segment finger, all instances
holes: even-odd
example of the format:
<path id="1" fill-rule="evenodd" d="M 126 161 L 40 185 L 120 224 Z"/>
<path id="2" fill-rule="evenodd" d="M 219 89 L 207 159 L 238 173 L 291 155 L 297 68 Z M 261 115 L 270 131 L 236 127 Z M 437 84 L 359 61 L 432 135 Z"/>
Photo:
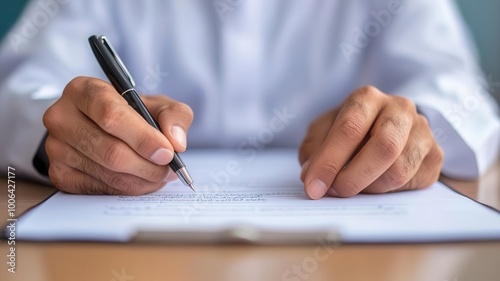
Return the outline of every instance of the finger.
<path id="1" fill-rule="evenodd" d="M 187 132 L 193 120 L 193 111 L 188 105 L 175 101 L 164 96 L 145 96 L 144 100 L 151 113 L 158 121 L 162 131 L 169 141 L 173 146 L 175 151 L 181 152 L 185 151 L 187 144 Z"/>
<path id="2" fill-rule="evenodd" d="M 110 170 L 117 172 L 135 175 L 151 182 L 157 182 L 163 179 L 168 172 L 168 166 L 164 165 L 157 165 L 143 158 L 134 151 L 125 143 L 104 131 L 80 112 L 68 110 L 57 120 L 53 117 L 49 136 L 52 136 L 71 146 L 93 161 Z M 58 146 L 49 151 L 50 147 L 46 146 L 48 155 L 54 154 L 58 154 Z M 69 127 L 66 120 L 76 120 Z"/>
<path id="3" fill-rule="evenodd" d="M 303 183 L 307 173 L 309 169 L 311 163 L 311 159 L 316 152 L 320 149 L 322 144 L 325 140 L 331 127 L 338 112 L 336 111 L 331 111 L 324 114 L 314 121 L 309 127 L 305 137 L 300 146 L 299 151 L 299 162 L 302 168 L 300 178 Z"/>
<path id="4" fill-rule="evenodd" d="M 116 91 L 111 85 L 98 79 L 82 78 L 77 78 L 68 84 L 63 94 L 68 93 L 70 97 L 79 110 L 105 131 L 126 143 L 141 156 L 159 165 L 166 165 L 173 159 L 173 147 L 161 132 L 157 130 L 146 122 Z"/>
<path id="5" fill-rule="evenodd" d="M 423 161 L 431 151 L 434 141 L 432 134 L 423 116 L 419 115 L 418 120 L 412 129 L 406 146 L 401 154 L 388 170 L 383 173 L 382 175 L 366 188 L 362 192 L 369 193 L 383 193 L 398 189 L 402 187 L 412 180 L 420 169 Z"/>
<path id="6" fill-rule="evenodd" d="M 52 161 L 50 164 L 48 173 L 51 181 L 55 186 L 55 187 L 64 192 L 75 194 L 100 195 L 99 194 L 115 195 L 119 194 L 119 190 L 111 187 L 98 180 L 93 177 L 78 170 L 67 166 L 58 162 Z"/>
<path id="7" fill-rule="evenodd" d="M 437 143 L 434 143 L 429 153 L 425 158 L 415 176 L 411 180 L 401 187 L 397 189 L 393 190 L 394 192 L 407 190 L 422 189 L 430 186 L 436 182 L 439 178 L 444 157 L 444 153 Z"/>
<path id="8" fill-rule="evenodd" d="M 51 156 L 51 161 L 65 164 L 67 166 L 73 168 L 90 175 L 110 187 L 120 190 L 121 193 L 128 194 L 142 194 L 152 192 L 165 185 L 170 178 L 168 174 L 173 173 L 166 167 L 166 173 L 162 174 L 160 178 L 153 182 L 148 181 L 139 177 L 133 175 L 115 172 L 104 167 L 93 161 L 80 152 L 68 145 L 50 136 L 46 140 L 46 150 Z"/>
<path id="9" fill-rule="evenodd" d="M 318 199 L 322 197 L 334 181 L 337 175 L 349 160 L 365 137 L 373 123 L 385 100 L 384 94 L 372 87 L 364 87 L 353 94 L 342 107 L 327 136 L 321 147 L 312 158 L 310 166 L 304 180 L 306 194 L 312 199 Z"/>
<path id="10" fill-rule="evenodd" d="M 305 180 L 305 178 L 310 167 L 311 161 L 312 160 L 307 160 L 302 166 L 301 170 L 300 179 L 303 183 Z"/>
<path id="11" fill-rule="evenodd" d="M 412 114 L 403 114 L 406 112 L 413 112 L 415 105 L 406 99 L 400 98 L 398 107 L 392 106 L 385 107 L 381 112 L 374 125 L 370 133 L 370 137 L 366 144 L 352 160 L 347 167 L 339 173 L 332 186 L 332 191 L 328 194 L 335 194 L 340 197 L 349 197 L 357 194 L 367 187 L 383 174 L 398 159 L 406 145 L 409 137 L 414 120 Z"/>
<path id="12" fill-rule="evenodd" d="M 67 166 L 58 162 L 51 162 L 49 169 L 49 176 L 55 187 L 64 192 L 76 194 L 95 195 L 140 195 L 148 193 L 153 191 L 141 191 L 136 193 L 129 190 L 124 190 L 115 188 L 79 170 Z"/>
<path id="13" fill-rule="evenodd" d="M 313 122 L 309 127 L 305 137 L 300 146 L 299 151 L 299 163 L 304 167 L 305 162 L 310 159 L 315 152 L 319 149 L 326 138 L 331 127 L 334 121 L 334 116 L 338 113 L 331 111 L 322 115 Z"/>

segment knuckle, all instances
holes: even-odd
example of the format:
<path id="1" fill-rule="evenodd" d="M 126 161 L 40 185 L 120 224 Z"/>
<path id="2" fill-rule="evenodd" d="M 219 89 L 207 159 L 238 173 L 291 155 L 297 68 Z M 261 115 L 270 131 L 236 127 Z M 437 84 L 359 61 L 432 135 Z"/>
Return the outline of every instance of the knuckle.
<path id="1" fill-rule="evenodd" d="M 114 188 L 106 183 L 100 180 L 96 182 L 87 179 L 87 183 L 86 183 L 79 188 L 80 192 L 79 193 L 87 195 L 117 195 L 119 194 L 118 190 Z"/>
<path id="2" fill-rule="evenodd" d="M 424 188 L 425 187 L 430 185 L 438 180 L 440 175 L 444 159 L 444 154 L 442 149 L 438 146 L 435 147 L 437 148 L 432 151 L 436 151 L 433 153 L 434 154 L 429 156 L 425 159 L 423 164 L 427 167 L 428 172 L 426 173 L 425 184 Z"/>
<path id="3" fill-rule="evenodd" d="M 417 122 L 422 126 L 428 128 L 430 128 L 430 126 L 427 118 L 424 116 L 420 114 L 418 114 L 417 118 Z"/>
<path id="4" fill-rule="evenodd" d="M 363 177 L 364 175 L 367 179 L 374 180 L 376 179 L 377 175 L 375 172 L 376 168 L 369 164 L 367 164 L 367 168 L 362 171 Z"/>
<path id="5" fill-rule="evenodd" d="M 437 145 L 431 149 L 431 150 L 429 154 L 424 158 L 423 163 L 425 165 L 430 169 L 433 171 L 437 171 L 440 172 L 444 161 L 444 153 L 441 147 Z"/>
<path id="6" fill-rule="evenodd" d="M 58 176 L 53 176 L 55 177 L 49 177 L 55 188 L 56 188 L 61 191 L 68 193 L 77 193 L 75 194 L 81 193 L 81 188 L 78 186 L 73 186 L 67 181 L 62 179 L 58 179 Z"/>
<path id="7" fill-rule="evenodd" d="M 153 151 L 158 145 L 158 136 L 154 134 L 150 134 L 144 133 L 137 141 L 134 151 L 135 149 L 140 155 L 144 155 L 148 152 Z"/>
<path id="8" fill-rule="evenodd" d="M 410 128 L 409 124 L 411 124 L 408 119 L 405 116 L 401 115 L 397 115 L 399 116 L 393 115 L 395 116 L 388 116 L 383 118 L 382 120 L 381 127 L 387 130 L 390 130 L 392 133 L 397 135 L 398 137 L 403 138 L 405 134 Z"/>
<path id="9" fill-rule="evenodd" d="M 55 158 L 58 153 L 60 150 L 61 149 L 54 138 L 49 135 L 46 140 L 45 145 L 45 149 L 47 156 L 51 159 Z"/>
<path id="10" fill-rule="evenodd" d="M 414 102 L 407 98 L 406 98 L 399 96 L 393 96 L 393 99 L 397 102 L 398 106 L 404 110 L 406 112 L 412 113 L 416 112 L 416 106 Z"/>
<path id="11" fill-rule="evenodd" d="M 67 84 L 70 85 L 77 86 L 81 85 L 91 78 L 83 76 L 78 76 L 74 78 Z"/>
<path id="12" fill-rule="evenodd" d="M 361 116 L 364 118 L 368 117 L 367 116 L 367 109 L 363 102 L 366 98 L 362 96 L 358 97 L 359 96 L 355 96 L 355 97 L 348 99 L 343 106 L 341 115 L 345 115 L 347 114 L 350 116 Z M 361 95 L 366 95 L 364 94 L 358 94 Z"/>
<path id="13" fill-rule="evenodd" d="M 70 169 L 62 165 L 53 163 L 49 167 L 49 179 L 58 190 L 68 193 L 83 193 L 85 189 L 82 183 L 75 179 L 75 177 L 72 177 L 70 173 L 71 173 Z"/>
<path id="14" fill-rule="evenodd" d="M 386 97 L 377 87 L 370 85 L 366 85 L 364 86 L 363 86 L 357 90 L 355 92 L 352 97 L 354 99 L 365 102 L 366 101 L 375 101 L 383 99 Z"/>
<path id="15" fill-rule="evenodd" d="M 372 85 L 365 85 L 360 88 L 358 88 L 360 89 L 356 92 L 365 97 L 377 97 L 381 94 L 380 93 L 379 89 Z"/>
<path id="16" fill-rule="evenodd" d="M 99 125 L 104 131 L 111 132 L 122 122 L 124 117 L 127 113 L 125 109 L 117 104 L 112 103 L 107 106 L 104 107 L 99 117 L 99 122 L 98 120 Z"/>
<path id="17" fill-rule="evenodd" d="M 119 190 L 125 190 L 127 187 L 127 183 L 122 174 L 116 173 L 112 173 L 114 174 L 109 175 L 106 181 L 106 184 L 113 188 L 115 188 Z"/>
<path id="18" fill-rule="evenodd" d="M 97 91 L 96 90 L 98 89 L 97 84 L 94 79 L 86 78 L 82 78 L 81 80 L 77 80 L 73 85 L 75 86 L 70 88 L 69 89 L 69 94 L 75 95 L 77 94 L 82 98 L 89 101 L 93 100 L 95 96 Z"/>
<path id="19" fill-rule="evenodd" d="M 182 121 L 189 125 L 191 124 L 194 116 L 194 114 L 192 110 L 187 104 L 179 102 L 175 102 L 169 105 L 169 109 L 174 112 L 175 115 Z"/>
<path id="20" fill-rule="evenodd" d="M 81 92 L 82 88 L 85 83 L 85 81 L 89 79 L 88 77 L 79 76 L 74 78 L 66 85 L 66 86 L 63 90 L 63 96 L 65 95 L 69 95 Z"/>
<path id="21" fill-rule="evenodd" d="M 127 181 L 125 185 L 120 189 L 117 191 L 121 194 L 126 195 L 136 196 L 134 195 L 140 195 L 144 194 L 144 183 L 138 180 L 130 180 L 132 181 Z"/>
<path id="22" fill-rule="evenodd" d="M 73 144 L 74 147 L 85 155 L 90 156 L 95 155 L 96 148 L 99 144 L 103 136 L 103 134 L 101 130 L 90 127 L 83 125 L 77 127 L 75 130 L 76 143 Z"/>
<path id="23" fill-rule="evenodd" d="M 411 171 L 410 168 L 399 161 L 397 161 L 386 173 L 387 178 L 389 184 L 391 188 L 399 188 L 403 186 L 409 182 L 410 180 L 410 175 Z"/>
<path id="24" fill-rule="evenodd" d="M 409 172 L 413 171 L 411 170 L 415 170 L 421 165 L 423 158 L 423 151 L 422 153 L 423 148 L 417 145 L 415 148 L 411 149 L 405 149 L 402 154 L 400 158 L 397 159 L 395 164 L 404 168 Z"/>
<path id="25" fill-rule="evenodd" d="M 100 92 L 104 91 L 108 89 L 109 89 L 109 85 L 105 82 L 99 79 L 95 78 L 82 78 L 84 79 L 81 83 L 83 87 L 82 92 L 83 95 L 95 96 L 96 95 Z"/>
<path id="26" fill-rule="evenodd" d="M 118 190 L 109 186 L 105 186 L 102 193 L 108 195 L 120 195 L 120 194 Z"/>
<path id="27" fill-rule="evenodd" d="M 184 112 L 186 115 L 193 116 L 193 112 L 190 106 L 189 107 L 186 103 L 178 102 L 174 104 L 174 105 L 179 112 Z"/>
<path id="28" fill-rule="evenodd" d="M 50 180 L 54 185 L 57 189 L 61 189 L 64 186 L 63 181 L 64 179 L 61 173 L 61 169 L 55 163 L 51 163 L 51 165 L 49 165 L 48 175 Z"/>
<path id="29" fill-rule="evenodd" d="M 80 83 L 81 87 L 73 92 L 78 94 L 78 99 L 80 102 L 82 107 L 89 111 L 92 104 L 93 104 L 97 97 L 103 96 L 99 94 L 108 90 L 110 86 L 103 81 L 95 78 L 86 78 Z"/>
<path id="30" fill-rule="evenodd" d="M 85 183 L 75 182 L 72 187 L 71 193 L 87 195 L 97 195 L 102 194 L 102 193 L 98 187 L 94 185 L 87 185 L 83 184 Z"/>
<path id="31" fill-rule="evenodd" d="M 98 178 L 102 177 L 104 173 L 102 169 L 98 164 L 87 158 L 83 158 L 79 157 L 74 159 L 74 164 L 75 168 L 88 174 L 91 174 Z"/>
<path id="32" fill-rule="evenodd" d="M 436 155 L 436 162 L 439 167 L 440 169 L 444 161 L 444 152 L 442 148 L 438 145 L 437 144 Z"/>
<path id="33" fill-rule="evenodd" d="M 399 155 L 401 148 L 400 140 L 395 134 L 391 133 L 384 134 L 380 134 L 375 137 L 375 150 L 378 158 L 384 163 L 394 161 Z"/>
<path id="34" fill-rule="evenodd" d="M 49 170 L 49 178 L 56 188 L 64 192 L 76 194 L 94 195 L 101 194 L 108 194 L 115 195 L 114 189 L 106 185 L 101 182 L 94 182 L 90 177 L 82 178 L 75 177 L 71 172 L 69 168 L 59 165 L 50 165 Z"/>
<path id="35" fill-rule="evenodd" d="M 118 171 L 116 170 L 121 170 L 124 163 L 125 157 L 124 158 L 125 154 L 126 147 L 119 142 L 112 142 L 105 150 L 105 152 L 103 156 L 103 160 L 105 164 L 113 170 Z"/>
<path id="36" fill-rule="evenodd" d="M 56 101 L 56 103 L 49 107 L 45 112 L 42 118 L 42 121 L 44 125 L 49 131 L 53 129 L 54 128 L 59 127 L 64 124 L 63 120 L 62 115 L 59 110 L 58 104 Z"/>
<path id="37" fill-rule="evenodd" d="M 115 195 L 114 189 L 102 183 L 98 185 L 94 184 L 86 185 L 82 185 L 78 188 L 79 192 L 78 193 L 86 195 Z"/>
<path id="38" fill-rule="evenodd" d="M 340 188 L 336 189 L 337 192 L 340 197 L 350 197 L 355 195 L 359 193 L 362 189 L 359 185 L 359 184 L 352 180 L 348 178 L 347 178 L 343 180 L 341 184 L 339 184 Z"/>
<path id="39" fill-rule="evenodd" d="M 331 159 L 326 159 L 322 164 L 317 167 L 318 171 L 321 176 L 328 178 L 332 178 L 336 176 L 339 172 L 341 168 L 340 166 L 335 160 Z"/>
<path id="40" fill-rule="evenodd" d="M 340 122 L 339 128 L 339 132 L 347 141 L 356 143 L 362 140 L 364 137 L 363 127 L 361 121 L 356 118 L 350 117 L 352 118 L 343 118 Z"/>

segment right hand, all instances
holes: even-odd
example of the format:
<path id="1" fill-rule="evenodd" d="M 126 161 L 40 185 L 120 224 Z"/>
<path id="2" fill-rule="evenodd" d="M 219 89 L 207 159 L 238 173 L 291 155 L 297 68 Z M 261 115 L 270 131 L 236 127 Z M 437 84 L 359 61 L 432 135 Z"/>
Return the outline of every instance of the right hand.
<path id="1" fill-rule="evenodd" d="M 59 189 L 68 193 L 89 194 L 109 194 L 138 195 L 152 192 L 177 178 L 167 164 L 172 160 L 174 151 L 183 152 L 186 148 L 186 133 L 193 120 L 193 113 L 189 106 L 163 96 L 141 97 L 151 113 L 161 127 L 163 134 L 148 124 L 116 91 L 110 84 L 99 79 L 86 77 L 77 77 L 66 86 L 61 97 L 44 113 L 43 122 L 48 131 L 48 136 L 45 147 L 50 164 L 49 171 L 50 180 Z"/>

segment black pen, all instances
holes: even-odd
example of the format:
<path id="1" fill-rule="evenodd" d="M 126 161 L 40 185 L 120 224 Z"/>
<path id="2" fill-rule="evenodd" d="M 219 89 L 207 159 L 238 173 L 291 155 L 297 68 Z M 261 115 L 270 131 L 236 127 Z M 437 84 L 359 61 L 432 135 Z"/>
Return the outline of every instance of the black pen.
<path id="1" fill-rule="evenodd" d="M 128 70 L 114 50 L 105 36 L 98 36 L 94 35 L 89 38 L 89 42 L 94 53 L 101 67 L 111 83 L 122 97 L 126 99 L 129 105 L 135 110 L 153 127 L 161 131 L 159 126 L 153 118 L 140 98 L 135 89 L 135 83 Z M 174 171 L 182 182 L 194 191 L 193 180 L 177 152 L 174 152 L 173 160 L 169 164 L 170 168 Z"/>

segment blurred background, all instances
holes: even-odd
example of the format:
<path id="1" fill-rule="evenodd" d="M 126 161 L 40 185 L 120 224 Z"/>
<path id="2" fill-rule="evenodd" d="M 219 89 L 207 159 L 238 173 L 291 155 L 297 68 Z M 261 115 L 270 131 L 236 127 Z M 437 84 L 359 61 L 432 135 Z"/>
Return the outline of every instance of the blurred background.
<path id="1" fill-rule="evenodd" d="M 475 40 L 479 52 L 481 65 L 486 75 L 492 77 L 493 82 L 500 83 L 500 0 L 456 0 Z M 0 39 L 5 36 L 10 28 L 19 16 L 28 0 L 12 0 L 8 1 L 4 1 L 0 13 Z M 500 90 L 497 86 L 492 93 L 500 104 Z"/>

